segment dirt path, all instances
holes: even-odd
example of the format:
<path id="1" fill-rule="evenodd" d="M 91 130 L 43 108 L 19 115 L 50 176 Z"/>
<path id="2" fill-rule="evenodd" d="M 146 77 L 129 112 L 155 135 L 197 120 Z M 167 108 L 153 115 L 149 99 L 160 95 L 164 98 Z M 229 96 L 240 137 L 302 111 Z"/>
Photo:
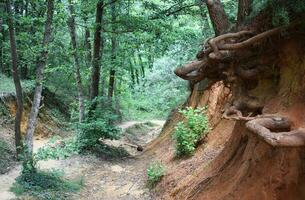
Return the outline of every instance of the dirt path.
<path id="1" fill-rule="evenodd" d="M 85 187 L 77 194 L 73 194 L 72 199 L 79 200 L 77 199 L 104 200 L 148 200 L 152 199 L 149 191 L 146 186 L 146 170 L 148 165 L 153 161 L 148 158 L 140 159 L 136 155 L 131 158 L 113 161 L 101 159 L 93 156 L 85 156 L 77 155 L 65 160 L 58 160 L 40 161 L 38 164 L 41 169 L 63 169 L 67 177 L 73 179 L 82 177 L 84 179 Z M 9 192 L 9 189 L 14 182 L 14 180 L 20 173 L 21 167 L 17 166 L 8 173 L 0 176 L 0 199 L 2 200 L 11 199 L 15 197 L 13 193 Z M 151 122 L 157 125 L 147 134 L 151 136 L 146 138 L 150 140 L 156 137 L 164 123 L 164 121 L 152 120 Z M 133 121 L 127 122 L 118 125 L 124 130 L 130 127 L 141 122 L 137 121 Z M 36 148 L 41 147 L 47 142 L 47 140 L 39 139 L 40 140 L 35 140 Z M 124 143 L 126 142 L 126 138 L 124 137 L 115 144 L 125 148 Z M 131 154 L 140 154 L 134 152 Z M 144 141 L 147 143 L 151 141 Z M 129 151 L 132 149 L 126 149 Z"/>

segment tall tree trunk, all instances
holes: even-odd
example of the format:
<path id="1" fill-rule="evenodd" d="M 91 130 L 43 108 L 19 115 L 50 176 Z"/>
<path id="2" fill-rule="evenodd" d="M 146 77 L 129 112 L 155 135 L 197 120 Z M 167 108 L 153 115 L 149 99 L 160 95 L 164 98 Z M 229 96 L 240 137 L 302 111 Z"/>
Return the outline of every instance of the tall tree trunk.
<path id="1" fill-rule="evenodd" d="M 23 62 L 25 63 L 22 66 L 21 64 L 20 73 L 21 79 L 28 79 L 28 73 L 29 71 L 27 62 Z M 27 17 L 28 17 L 28 3 L 29 5 L 28 1 L 24 1 L 24 2 L 22 1 L 21 11 L 21 15 Z M 22 31 L 27 32 L 29 31 L 28 27 L 27 29 L 26 29 Z M 21 57 L 20 59 L 22 59 Z"/>
<path id="2" fill-rule="evenodd" d="M 98 96 L 99 92 L 100 71 L 101 66 L 100 68 L 101 63 L 100 63 L 102 55 L 103 44 L 102 41 L 102 28 L 104 7 L 104 3 L 103 0 L 101 0 L 97 3 L 96 8 L 95 31 L 94 36 L 93 54 L 92 69 L 91 74 L 90 99 L 93 100 Z M 97 105 L 93 105 L 92 107 L 93 111 Z"/>
<path id="3" fill-rule="evenodd" d="M 111 46 L 111 66 L 109 76 L 109 80 L 108 97 L 111 104 L 113 96 L 115 84 L 115 77 L 116 69 L 115 71 L 116 59 L 116 55 L 117 41 L 117 37 L 115 32 L 116 30 L 116 26 L 114 22 L 116 21 L 116 7 L 115 3 L 112 3 L 111 6 L 111 11 L 112 22 L 112 27 Z"/>
<path id="4" fill-rule="evenodd" d="M 216 35 L 219 35 L 223 33 L 230 28 L 230 23 L 228 17 L 220 0 L 203 0 L 206 1 L 206 2 L 211 20 L 213 25 L 214 29 Z"/>
<path id="5" fill-rule="evenodd" d="M 74 6 L 72 2 L 72 0 L 69 0 L 69 7 L 70 15 L 71 15 L 69 19 L 68 24 L 70 30 L 71 44 L 73 53 L 72 53 L 74 58 L 75 72 L 74 72 L 77 85 L 78 94 L 79 104 L 79 122 L 83 122 L 83 121 L 85 118 L 85 112 L 84 97 L 83 88 L 80 71 L 80 66 L 79 59 L 77 51 L 77 39 L 75 24 L 75 13 Z"/>
<path id="6" fill-rule="evenodd" d="M 42 49 L 39 54 L 37 58 L 36 65 L 36 82 L 34 96 L 31 110 L 28 121 L 26 135 L 26 141 L 29 153 L 29 155 L 32 155 L 33 149 L 33 136 L 35 129 L 37 121 L 37 118 L 41 101 L 42 88 L 42 84 L 44 77 L 44 68 L 45 68 L 48 56 L 48 46 L 50 42 L 51 38 L 52 28 L 52 23 L 54 11 L 54 0 L 47 0 L 47 16 L 44 29 L 44 35 L 42 45 Z"/>
<path id="7" fill-rule="evenodd" d="M 23 110 L 23 97 L 21 84 L 20 79 L 18 72 L 18 59 L 16 43 L 15 39 L 15 35 L 12 10 L 12 5 L 10 0 L 5 1 L 7 5 L 8 19 L 9 32 L 10 40 L 11 51 L 12 63 L 12 74 L 16 91 L 17 107 L 15 119 L 15 141 L 17 156 L 19 155 L 22 149 L 21 136 L 21 130 L 20 128 Z"/>
<path id="8" fill-rule="evenodd" d="M 3 20 L 4 19 L 0 18 L 0 31 L 1 35 L 0 40 L 0 70 L 3 74 L 4 72 L 4 66 L 3 53 L 4 45 L 3 47 L 4 43 L 3 28 Z M 2 10 L 1 5 L 0 6 L 0 10 Z"/>
<path id="9" fill-rule="evenodd" d="M 145 76 L 145 68 L 140 52 L 138 48 L 137 49 L 137 53 L 139 61 L 139 64 L 141 68 L 141 72 L 143 79 Z"/>
<path id="10" fill-rule="evenodd" d="M 139 76 L 138 69 L 135 69 L 135 70 L 136 83 L 139 85 L 140 83 Z"/>
<path id="11" fill-rule="evenodd" d="M 134 70 L 131 59 L 129 57 L 129 69 L 132 82 L 132 84 L 131 88 L 134 88 L 135 84 L 135 77 Z"/>
<path id="12" fill-rule="evenodd" d="M 86 57 L 86 62 L 88 66 L 91 65 L 92 61 L 91 43 L 90 40 L 90 31 L 87 25 L 85 25 L 85 41 Z M 85 24 L 89 23 L 87 21 L 87 19 L 84 19 Z"/>

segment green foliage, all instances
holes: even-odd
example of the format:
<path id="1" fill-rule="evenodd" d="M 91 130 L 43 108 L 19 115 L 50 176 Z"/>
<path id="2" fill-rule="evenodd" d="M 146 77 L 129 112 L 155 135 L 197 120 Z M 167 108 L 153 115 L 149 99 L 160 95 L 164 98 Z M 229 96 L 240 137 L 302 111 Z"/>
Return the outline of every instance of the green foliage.
<path id="1" fill-rule="evenodd" d="M 142 78 L 140 83 L 133 86 L 133 88 L 128 88 L 124 89 L 123 97 L 121 102 L 123 115 L 124 115 L 125 119 L 146 119 L 157 118 L 162 119 L 166 118 L 168 113 L 178 105 L 184 102 L 188 94 L 187 82 L 181 79 L 177 78 L 173 72 L 175 68 L 190 59 L 191 55 L 186 54 L 182 52 L 184 48 L 191 49 L 191 46 L 185 46 L 182 44 L 177 44 L 172 46 L 168 54 L 155 61 L 154 65 L 151 71 L 147 72 L 146 77 Z M 183 55 L 177 59 L 177 55 Z"/>
<path id="2" fill-rule="evenodd" d="M 206 115 L 204 113 L 204 109 L 194 109 L 190 107 L 189 107 L 184 110 L 180 110 L 180 113 L 185 117 L 186 121 L 184 122 L 180 122 L 176 125 L 175 130 L 173 137 L 175 139 L 176 143 L 176 154 L 179 156 L 191 155 L 195 150 L 197 142 L 208 133 L 209 130 L 208 125 L 208 119 Z"/>
<path id="3" fill-rule="evenodd" d="M 24 144 L 23 150 L 21 155 L 20 156 L 20 161 L 22 161 L 22 174 L 33 174 L 37 172 L 37 160 L 33 155 L 29 153 L 27 146 Z"/>
<path id="4" fill-rule="evenodd" d="M 8 77 L 3 74 L 0 73 L 0 93 L 15 93 L 15 87 L 13 81 L 13 79 Z M 25 93 L 30 92 L 34 87 L 35 82 L 31 80 L 25 80 L 21 82 L 23 89 Z"/>
<path id="5" fill-rule="evenodd" d="M 44 147 L 39 149 L 35 155 L 35 158 L 38 160 L 58 159 L 65 159 L 73 155 L 77 154 L 81 152 L 80 149 L 78 141 L 77 143 L 76 137 L 74 137 L 63 140 L 57 137 L 55 137 L 51 139 L 50 140 Z M 60 141 L 62 142 L 57 142 Z"/>
<path id="6" fill-rule="evenodd" d="M 166 169 L 164 165 L 163 164 L 159 162 L 155 162 L 148 167 L 147 171 L 147 175 L 148 179 L 147 178 L 148 184 L 148 186 L 152 187 L 156 185 L 162 178 L 165 174 L 166 173 Z"/>
<path id="7" fill-rule="evenodd" d="M 42 171 L 38 171 L 31 173 L 24 173 L 16 178 L 16 181 L 11 188 L 11 191 L 15 193 L 17 196 L 24 195 L 29 195 L 34 197 L 38 199 L 47 200 L 52 200 L 56 199 L 58 200 L 65 199 L 69 199 L 69 193 L 79 191 L 83 185 L 83 179 L 81 179 L 70 181 L 63 178 L 63 172 L 54 170 L 52 171 L 48 171 L 46 172 Z"/>
<path id="8" fill-rule="evenodd" d="M 252 3 L 252 9 L 251 18 L 255 16 L 260 12 L 265 9 L 269 8 L 272 13 L 272 24 L 275 26 L 286 25 L 290 23 L 293 19 L 291 19 L 291 16 L 294 16 L 301 13 L 305 11 L 305 1 L 301 0 L 254 0 Z"/>
<path id="9" fill-rule="evenodd" d="M 119 139 L 120 135 L 120 130 L 116 127 L 102 120 L 98 120 L 96 121 L 81 123 L 79 126 L 79 130 L 77 136 L 77 140 L 81 143 L 80 147 L 85 149 L 90 148 L 99 143 L 99 139 Z"/>
<path id="10" fill-rule="evenodd" d="M 106 157 L 112 157 L 110 156 L 117 157 L 128 155 L 121 149 L 112 149 L 101 143 L 100 139 L 119 139 L 121 135 L 121 130 L 112 123 L 114 118 L 113 114 L 109 114 L 108 115 L 106 111 L 103 116 L 98 108 L 93 114 L 93 116 L 82 123 L 75 123 L 76 134 L 69 138 L 63 140 L 59 138 L 55 137 L 49 141 L 45 147 L 39 149 L 35 156 L 38 160 L 57 159 L 64 159 L 76 154 L 90 152 L 100 156 L 103 154 Z M 110 152 L 105 152 L 108 150 Z"/>

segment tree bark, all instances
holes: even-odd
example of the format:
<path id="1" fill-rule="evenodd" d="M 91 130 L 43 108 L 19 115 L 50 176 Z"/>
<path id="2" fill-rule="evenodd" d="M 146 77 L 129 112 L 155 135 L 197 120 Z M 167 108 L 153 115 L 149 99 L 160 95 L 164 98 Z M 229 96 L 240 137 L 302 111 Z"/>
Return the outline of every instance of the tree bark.
<path id="1" fill-rule="evenodd" d="M 104 8 L 103 4 L 104 4 L 103 0 L 101 0 L 97 3 L 96 8 L 95 31 L 94 35 L 93 56 L 92 64 L 90 93 L 90 99 L 93 100 L 98 96 L 99 92 L 100 71 L 100 63 L 102 55 L 103 44 L 102 41 L 102 28 L 103 18 Z M 92 107 L 93 111 L 95 109 L 96 105 Z"/>
<path id="2" fill-rule="evenodd" d="M 111 45 L 111 66 L 109 76 L 109 83 L 108 94 L 108 98 L 111 104 L 113 96 L 115 84 L 115 77 L 116 69 L 115 71 L 116 59 L 117 40 L 117 36 L 115 32 L 116 30 L 116 26 L 114 22 L 116 21 L 116 5 L 117 4 L 113 3 L 111 5 L 111 10 L 112 26 Z"/>
<path id="3" fill-rule="evenodd" d="M 228 30 L 230 27 L 230 23 L 228 17 L 220 0 L 205 0 L 205 1 L 207 5 L 210 17 L 211 20 L 214 28 L 215 34 L 216 36 L 221 34 Z"/>
<path id="4" fill-rule="evenodd" d="M 132 84 L 131 88 L 134 88 L 135 84 L 135 77 L 134 70 L 131 59 L 129 57 L 129 69 L 132 82 Z"/>
<path id="5" fill-rule="evenodd" d="M 139 61 L 139 62 L 141 69 L 142 76 L 144 79 L 145 75 L 145 67 L 143 62 L 142 57 L 138 48 L 137 47 L 137 51 L 138 55 L 137 53 Z"/>
<path id="6" fill-rule="evenodd" d="M 237 19 L 238 23 L 237 26 L 238 26 L 244 21 L 247 16 L 249 16 L 250 12 L 251 12 L 251 8 L 252 2 L 254 0 L 239 0 L 238 3 L 238 10 Z"/>
<path id="7" fill-rule="evenodd" d="M 3 74 L 4 72 L 4 66 L 3 61 L 4 63 L 3 58 L 3 48 L 4 40 L 3 29 L 3 25 L 2 27 L 3 23 L 3 19 L 1 17 L 0 20 L 0 31 L 1 35 L 0 44 L 0 70 Z M 2 11 L 1 7 L 0 8 Z"/>
<path id="8" fill-rule="evenodd" d="M 17 156 L 21 153 L 22 148 L 21 137 L 21 129 L 20 129 L 23 110 L 23 97 L 21 84 L 20 79 L 18 72 L 18 60 L 17 49 L 16 44 L 14 27 L 12 9 L 12 5 L 10 0 L 5 1 L 7 5 L 8 19 L 9 32 L 10 38 L 11 53 L 12 61 L 12 74 L 16 91 L 17 107 L 15 119 L 15 141 Z"/>
<path id="9" fill-rule="evenodd" d="M 75 13 L 74 6 L 72 2 L 72 0 L 69 0 L 69 5 L 70 17 L 68 23 L 69 28 L 70 30 L 71 44 L 72 48 L 72 52 L 74 59 L 74 66 L 75 64 L 74 71 L 77 86 L 79 103 L 79 122 L 83 122 L 83 121 L 85 118 L 85 112 L 84 95 L 82 81 L 80 71 L 80 66 L 79 59 L 77 51 L 77 39 L 75 24 Z"/>
<path id="10" fill-rule="evenodd" d="M 43 42 L 42 43 L 42 49 L 39 54 L 37 58 L 36 65 L 36 82 L 34 96 L 31 110 L 28 121 L 26 135 L 26 142 L 29 154 L 32 155 L 33 151 L 33 136 L 35 129 L 36 124 L 37 122 L 37 118 L 41 101 L 42 88 L 44 76 L 44 69 L 46 65 L 48 56 L 48 46 L 50 42 L 51 38 L 52 30 L 52 23 L 54 11 L 54 0 L 47 0 L 47 17 L 45 22 Z"/>
<path id="11" fill-rule="evenodd" d="M 87 25 L 88 21 L 87 17 L 87 13 L 86 15 L 83 20 L 84 20 L 85 26 L 85 35 L 84 44 L 86 51 L 86 62 L 87 66 L 90 66 L 92 62 L 92 53 L 91 49 L 90 34 L 91 36 L 90 31 Z"/>

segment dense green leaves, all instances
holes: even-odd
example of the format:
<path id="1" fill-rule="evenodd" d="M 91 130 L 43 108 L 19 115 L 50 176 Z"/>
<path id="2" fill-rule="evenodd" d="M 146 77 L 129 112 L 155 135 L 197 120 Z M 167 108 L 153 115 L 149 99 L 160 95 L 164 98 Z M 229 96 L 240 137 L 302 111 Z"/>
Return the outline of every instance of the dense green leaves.
<path id="1" fill-rule="evenodd" d="M 175 146 L 176 150 L 176 154 L 179 156 L 187 156 L 192 154 L 195 150 L 197 144 L 199 140 L 206 136 L 209 130 L 208 121 L 208 119 L 204 112 L 204 109 L 194 109 L 190 107 L 189 107 L 184 110 L 180 110 L 180 112 L 185 118 L 185 122 L 180 122 L 176 125 L 175 130 L 173 137 L 174 138 L 176 143 Z"/>

